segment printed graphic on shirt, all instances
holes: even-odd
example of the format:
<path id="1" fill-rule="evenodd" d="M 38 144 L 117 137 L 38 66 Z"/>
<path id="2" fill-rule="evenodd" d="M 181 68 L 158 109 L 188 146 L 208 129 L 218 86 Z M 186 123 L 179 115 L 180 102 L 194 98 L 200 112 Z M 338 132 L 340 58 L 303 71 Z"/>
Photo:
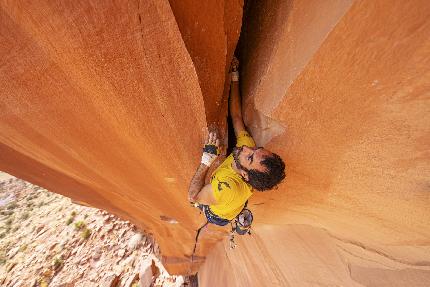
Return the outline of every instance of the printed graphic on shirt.
<path id="1" fill-rule="evenodd" d="M 220 191 L 220 193 L 223 189 L 223 185 L 226 186 L 226 187 L 231 189 L 230 184 L 229 186 L 228 182 L 221 181 L 217 179 L 218 181 L 218 191 Z"/>

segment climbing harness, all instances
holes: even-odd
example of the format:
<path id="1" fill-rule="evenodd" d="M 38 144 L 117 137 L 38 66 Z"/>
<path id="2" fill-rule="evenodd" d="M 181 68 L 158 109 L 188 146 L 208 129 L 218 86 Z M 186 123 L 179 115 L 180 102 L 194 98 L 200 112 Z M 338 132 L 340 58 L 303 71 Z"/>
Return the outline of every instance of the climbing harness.
<path id="1" fill-rule="evenodd" d="M 220 226 L 224 226 L 230 223 L 230 220 L 222 218 L 212 212 L 208 205 L 204 205 L 200 204 L 198 207 L 204 214 L 210 224 L 211 223 Z"/>
<path id="2" fill-rule="evenodd" d="M 229 223 L 231 224 L 231 229 L 229 238 L 230 245 L 230 249 L 234 249 L 237 245 L 234 241 L 235 232 L 239 235 L 243 235 L 247 234 L 251 235 L 251 225 L 253 221 L 253 216 L 251 211 L 246 208 L 248 202 L 246 202 L 244 207 L 240 213 L 232 220 L 222 219 L 217 216 L 210 211 L 209 206 L 196 203 L 190 203 L 195 207 L 199 208 L 205 215 L 207 219 L 206 223 L 199 228 L 195 238 L 195 242 L 191 258 L 191 263 L 193 263 L 195 253 L 199 236 L 202 229 L 206 227 L 210 223 L 215 224 L 221 226 L 223 226 Z"/>

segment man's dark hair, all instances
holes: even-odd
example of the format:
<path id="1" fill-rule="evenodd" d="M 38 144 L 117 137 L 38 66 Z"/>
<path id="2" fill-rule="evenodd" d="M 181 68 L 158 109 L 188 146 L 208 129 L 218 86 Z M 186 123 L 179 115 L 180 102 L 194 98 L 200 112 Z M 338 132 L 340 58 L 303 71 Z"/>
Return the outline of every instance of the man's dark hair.
<path id="1" fill-rule="evenodd" d="M 259 191 L 263 191 L 270 190 L 282 181 L 285 177 L 285 165 L 283 161 L 279 155 L 272 153 L 272 155 L 266 157 L 261 161 L 261 165 L 265 167 L 266 171 L 262 172 L 254 169 L 245 170 L 248 172 L 248 183 L 255 189 Z"/>

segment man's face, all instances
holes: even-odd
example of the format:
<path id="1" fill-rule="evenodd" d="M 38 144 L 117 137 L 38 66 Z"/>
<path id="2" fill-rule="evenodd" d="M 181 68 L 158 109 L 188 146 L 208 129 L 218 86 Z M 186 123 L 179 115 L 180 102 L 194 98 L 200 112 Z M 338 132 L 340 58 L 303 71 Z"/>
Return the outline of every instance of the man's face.
<path id="1" fill-rule="evenodd" d="M 237 147 L 233 148 L 233 155 L 237 168 L 244 170 L 249 170 L 254 169 L 263 172 L 265 171 L 265 167 L 260 163 L 264 158 L 271 155 L 271 152 L 261 147 L 253 147 L 243 146 L 239 148 Z"/>

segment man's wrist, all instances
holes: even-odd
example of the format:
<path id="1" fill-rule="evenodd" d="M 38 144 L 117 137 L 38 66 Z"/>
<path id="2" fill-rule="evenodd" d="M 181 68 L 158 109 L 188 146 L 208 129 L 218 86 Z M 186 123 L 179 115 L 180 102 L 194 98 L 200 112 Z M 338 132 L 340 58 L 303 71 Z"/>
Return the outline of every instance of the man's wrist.
<path id="1" fill-rule="evenodd" d="M 230 75 L 231 77 L 231 81 L 234 82 L 238 82 L 239 80 L 239 72 L 237 71 L 233 71 L 233 73 L 232 71 Z"/>
<path id="2" fill-rule="evenodd" d="M 205 144 L 204 149 L 203 147 L 203 152 L 201 160 L 201 163 L 204 164 L 209 167 L 216 159 L 219 153 L 218 146 L 214 144 Z"/>
<path id="3" fill-rule="evenodd" d="M 204 166 L 210 167 L 215 160 L 217 156 L 217 155 L 212 154 L 204 152 L 202 155 L 201 162 L 201 164 L 206 165 Z"/>
<path id="4" fill-rule="evenodd" d="M 209 170 L 210 166 L 208 166 L 202 163 L 201 162 L 198 168 L 197 172 L 204 173 L 205 173 Z"/>

